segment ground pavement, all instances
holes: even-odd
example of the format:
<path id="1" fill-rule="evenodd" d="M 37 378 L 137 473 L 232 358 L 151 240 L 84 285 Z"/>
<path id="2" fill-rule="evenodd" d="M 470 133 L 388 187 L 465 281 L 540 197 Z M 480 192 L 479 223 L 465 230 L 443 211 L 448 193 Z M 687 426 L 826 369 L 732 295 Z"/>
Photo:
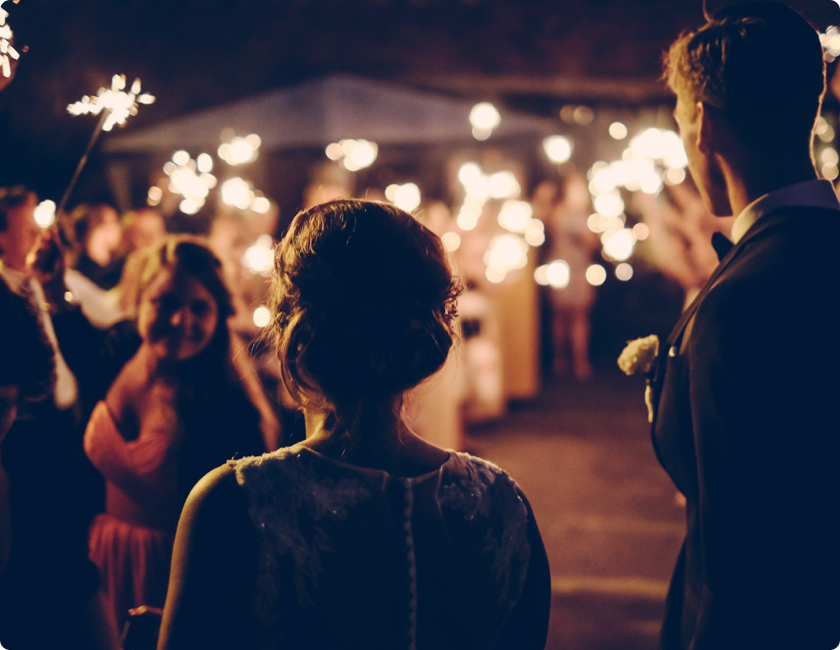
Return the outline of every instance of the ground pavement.
<path id="1" fill-rule="evenodd" d="M 552 608 L 547 650 L 655 650 L 668 582 L 685 531 L 684 510 L 677 500 L 675 488 L 657 462 L 651 444 L 643 398 L 644 386 L 640 379 L 623 377 L 617 368 L 581 385 L 569 380 L 550 380 L 535 400 L 514 406 L 504 418 L 493 423 L 470 427 L 467 442 L 470 451 L 503 467 L 520 484 L 530 500 L 547 549 L 552 575 Z"/>

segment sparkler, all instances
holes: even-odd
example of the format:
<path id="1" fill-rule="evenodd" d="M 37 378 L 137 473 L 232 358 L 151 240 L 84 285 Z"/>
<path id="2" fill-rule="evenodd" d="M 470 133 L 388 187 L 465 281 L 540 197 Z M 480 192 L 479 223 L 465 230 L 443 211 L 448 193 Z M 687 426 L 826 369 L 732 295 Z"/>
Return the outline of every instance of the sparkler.
<path id="1" fill-rule="evenodd" d="M 67 109 L 72 115 L 92 114 L 101 116 L 83 155 L 56 211 L 57 214 L 62 214 L 67 201 L 101 131 L 111 131 L 114 125 L 124 125 L 129 116 L 136 115 L 138 104 L 150 104 L 155 101 L 155 97 L 146 93 L 140 94 L 141 84 L 140 79 L 135 79 L 129 91 L 125 93 L 126 81 L 125 75 L 113 75 L 111 89 L 101 88 L 95 97 L 84 96 L 81 100 L 69 105 Z"/>
<path id="2" fill-rule="evenodd" d="M 5 21 L 9 14 L 1 7 L 5 0 L 0 0 L 0 68 L 4 77 L 10 78 L 12 74 L 10 59 L 19 60 L 19 54 L 11 44 L 13 33 L 10 27 Z M 18 0 L 13 0 L 16 4 Z"/>

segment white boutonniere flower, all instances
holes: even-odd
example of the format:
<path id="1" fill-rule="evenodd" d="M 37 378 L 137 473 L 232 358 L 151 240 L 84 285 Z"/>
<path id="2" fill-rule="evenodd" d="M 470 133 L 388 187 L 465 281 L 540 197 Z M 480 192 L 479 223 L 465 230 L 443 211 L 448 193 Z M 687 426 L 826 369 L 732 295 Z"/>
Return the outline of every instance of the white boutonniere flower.
<path id="1" fill-rule="evenodd" d="M 647 384 L 645 392 L 645 401 L 648 411 L 648 421 L 653 423 L 653 416 L 652 389 L 650 384 L 652 367 L 659 353 L 659 338 L 655 335 L 652 335 L 629 342 L 620 355 L 617 362 L 622 371 L 628 375 L 632 375 L 640 372 L 647 377 Z"/>
<path id="2" fill-rule="evenodd" d="M 659 340 L 657 335 L 651 335 L 646 337 L 637 339 L 628 343 L 620 355 L 617 362 L 622 371 L 629 376 L 637 373 L 648 374 L 651 370 L 659 351 Z"/>

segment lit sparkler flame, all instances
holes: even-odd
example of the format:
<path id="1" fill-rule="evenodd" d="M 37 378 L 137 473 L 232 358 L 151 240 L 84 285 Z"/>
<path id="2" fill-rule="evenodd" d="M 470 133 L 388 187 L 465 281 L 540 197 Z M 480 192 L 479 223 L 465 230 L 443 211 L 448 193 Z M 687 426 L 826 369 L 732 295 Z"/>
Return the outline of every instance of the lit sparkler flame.
<path id="1" fill-rule="evenodd" d="M 115 124 L 123 125 L 129 116 L 136 115 L 138 103 L 147 105 L 155 102 L 155 97 L 147 93 L 140 94 L 141 84 L 140 79 L 135 79 L 129 91 L 125 93 L 126 81 L 125 75 L 113 75 L 111 89 L 101 88 L 95 97 L 84 96 L 81 100 L 69 105 L 67 111 L 74 115 L 89 114 L 98 114 L 103 110 L 109 111 L 102 127 L 104 131 L 110 131 Z"/>
<path id="2" fill-rule="evenodd" d="M 4 0 L 0 0 L 0 66 L 3 76 L 7 78 L 11 78 L 11 64 L 10 59 L 19 60 L 19 54 L 11 44 L 13 33 L 10 27 L 5 21 L 9 14 L 2 7 Z M 18 0 L 13 0 L 16 4 Z"/>

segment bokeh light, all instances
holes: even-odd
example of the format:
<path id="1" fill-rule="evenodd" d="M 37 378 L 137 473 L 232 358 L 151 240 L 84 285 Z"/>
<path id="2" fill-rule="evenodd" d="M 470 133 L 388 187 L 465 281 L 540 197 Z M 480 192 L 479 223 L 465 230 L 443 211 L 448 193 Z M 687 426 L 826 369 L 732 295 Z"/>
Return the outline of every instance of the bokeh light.
<path id="1" fill-rule="evenodd" d="M 42 229 L 45 229 L 51 226 L 55 223 L 55 218 L 56 204 L 51 200 L 45 200 L 40 202 L 34 211 L 34 220 L 37 226 Z"/>
<path id="2" fill-rule="evenodd" d="M 613 122 L 609 127 L 609 133 L 611 137 L 617 140 L 621 140 L 627 137 L 628 133 L 628 128 L 621 122 Z"/>
<path id="3" fill-rule="evenodd" d="M 452 252 L 456 251 L 460 247 L 461 243 L 461 238 L 459 234 L 453 231 L 449 231 L 444 233 L 441 237 L 441 239 L 447 251 Z"/>
<path id="4" fill-rule="evenodd" d="M 617 278 L 621 281 L 629 281 L 633 276 L 633 269 L 631 265 L 627 263 L 620 263 L 615 270 L 615 274 Z"/>
<path id="5" fill-rule="evenodd" d="M 599 264 L 593 264 L 588 267 L 585 274 L 586 279 L 592 286 L 600 286 L 606 281 L 607 275 L 605 268 Z"/>
<path id="6" fill-rule="evenodd" d="M 553 135 L 545 138 L 543 142 L 543 147 L 546 154 L 550 161 L 556 164 L 561 164 L 569 160 L 571 156 L 573 148 L 571 141 L 567 138 L 561 135 Z"/>
<path id="7" fill-rule="evenodd" d="M 270 310 L 266 307 L 261 305 L 254 310 L 253 315 L 253 321 L 254 325 L 260 328 L 266 327 L 271 321 L 271 315 Z"/>

